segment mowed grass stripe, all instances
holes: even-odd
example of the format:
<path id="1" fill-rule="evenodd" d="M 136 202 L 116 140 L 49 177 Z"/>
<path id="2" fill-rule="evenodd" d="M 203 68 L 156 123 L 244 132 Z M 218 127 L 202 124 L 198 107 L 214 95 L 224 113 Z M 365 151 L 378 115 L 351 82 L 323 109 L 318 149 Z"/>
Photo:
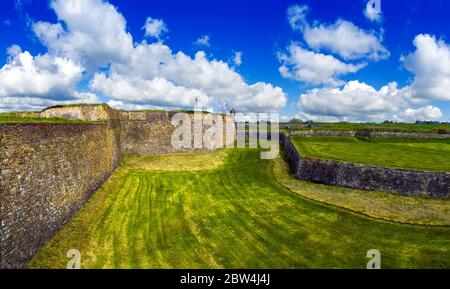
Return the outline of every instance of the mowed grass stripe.
<path id="1" fill-rule="evenodd" d="M 230 188 L 226 186 L 223 186 L 223 190 L 219 190 L 218 193 L 221 193 L 228 204 L 228 201 L 233 212 L 231 216 L 224 218 L 228 221 L 226 226 L 233 231 L 234 240 L 230 241 L 235 241 L 240 250 L 235 253 L 236 254 L 235 259 L 240 259 L 244 263 L 246 252 L 252 251 L 257 256 L 264 252 L 268 245 L 270 245 L 261 234 L 261 228 L 265 226 L 265 222 L 263 218 L 256 223 L 254 211 L 255 211 L 255 202 L 249 202 L 247 207 L 243 207 L 241 204 L 244 198 L 252 199 L 252 195 L 249 193 L 249 189 L 256 189 L 251 185 L 253 184 L 238 182 L 235 178 L 236 171 L 233 172 L 232 176 L 228 178 L 228 183 L 237 183 L 237 185 Z M 255 262 L 260 262 L 261 258 L 255 258 Z M 219 176 L 215 179 L 219 182 Z M 233 213 L 235 212 L 239 212 L 239 214 Z M 261 247 L 264 248 L 262 251 Z"/>
<path id="2" fill-rule="evenodd" d="M 254 250 L 255 254 L 261 252 L 263 255 L 267 249 L 271 250 L 275 250 L 279 239 L 272 234 L 268 234 L 265 232 L 275 232 L 283 229 L 280 225 L 273 222 L 273 214 L 267 211 L 268 207 L 266 203 L 256 196 L 266 187 L 259 182 L 255 182 L 253 178 L 246 178 L 247 174 L 252 171 L 259 172 L 259 168 L 255 170 L 250 163 L 247 171 L 237 170 L 227 170 L 230 174 L 227 179 L 226 186 L 223 177 L 220 184 L 227 188 L 231 186 L 231 188 L 227 190 L 228 194 L 226 196 L 234 206 L 234 211 L 238 213 L 229 220 L 237 220 L 240 225 L 239 229 L 243 230 L 241 239 L 247 244 L 253 245 L 252 250 Z M 263 216 L 259 213 L 262 209 L 265 211 Z M 258 261 L 263 261 L 265 258 L 258 258 Z"/>
<path id="3" fill-rule="evenodd" d="M 251 233 L 255 232 L 258 242 L 252 242 L 252 244 L 258 245 L 263 245 L 261 251 L 268 248 L 271 250 L 277 250 L 281 234 L 277 233 L 290 229 L 284 222 L 279 220 L 277 214 L 284 202 L 285 203 L 283 199 L 274 199 L 270 201 L 270 207 L 267 203 L 267 200 L 259 198 L 258 195 L 264 191 L 264 194 L 269 197 L 273 192 L 271 188 L 253 180 L 255 178 L 246 177 L 247 175 L 238 176 L 236 171 L 233 171 L 236 182 L 240 184 L 234 188 L 234 192 L 240 192 L 240 201 L 235 203 L 239 211 L 247 211 L 248 220 L 253 227 L 247 231 Z M 253 200 L 250 202 L 244 202 L 249 205 L 244 206 L 242 201 L 247 199 Z M 270 231 L 270 235 L 266 233 Z"/>
<path id="4" fill-rule="evenodd" d="M 114 175 L 89 201 L 86 205 L 35 257 L 28 266 L 32 268 L 64 268 L 67 261 L 65 254 L 69 248 L 80 248 L 83 268 L 274 268 L 365 268 L 367 260 L 366 253 L 369 249 L 379 249 L 382 254 L 382 267 L 387 268 L 409 268 L 450 267 L 450 228 L 410 226 L 374 220 L 305 199 L 278 184 L 274 178 L 272 169 L 273 161 L 260 160 L 258 150 L 244 149 L 232 149 L 223 165 L 212 170 L 167 172 L 159 171 L 130 170 L 123 164 Z M 89 229 L 80 234 L 80 227 Z"/>

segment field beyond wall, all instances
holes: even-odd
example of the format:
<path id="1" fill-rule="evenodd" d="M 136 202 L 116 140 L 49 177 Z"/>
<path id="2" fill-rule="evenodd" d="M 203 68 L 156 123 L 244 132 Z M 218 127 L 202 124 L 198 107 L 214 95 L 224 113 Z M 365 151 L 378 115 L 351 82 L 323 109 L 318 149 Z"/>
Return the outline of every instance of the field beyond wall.
<path id="1" fill-rule="evenodd" d="M 325 159 L 354 163 L 396 168 L 409 169 L 423 171 L 450 172 L 450 139 L 426 139 L 404 138 L 366 138 L 344 137 L 312 137 L 292 136 L 291 139 L 301 154 L 306 157 Z"/>
<path id="2" fill-rule="evenodd" d="M 437 124 L 431 123 L 416 124 L 408 123 L 351 123 L 347 122 L 331 123 L 321 123 L 317 122 L 310 126 L 305 126 L 295 127 L 295 130 L 319 130 L 342 131 L 356 131 L 360 130 L 374 132 L 398 132 L 411 133 L 450 134 L 450 123 L 435 123 Z"/>

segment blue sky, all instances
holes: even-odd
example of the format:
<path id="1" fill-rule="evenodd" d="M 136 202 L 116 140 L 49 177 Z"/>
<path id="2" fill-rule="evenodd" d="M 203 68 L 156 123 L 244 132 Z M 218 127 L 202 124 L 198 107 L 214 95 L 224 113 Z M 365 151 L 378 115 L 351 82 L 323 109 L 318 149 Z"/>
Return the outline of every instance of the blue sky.
<path id="1" fill-rule="evenodd" d="M 225 71 L 205 87 L 186 78 L 173 77 L 170 72 L 141 73 L 131 80 L 125 72 L 134 70 L 130 60 L 127 69 L 120 72 L 119 59 L 99 59 L 97 53 L 91 58 L 82 46 L 77 52 L 66 52 L 70 33 L 76 35 L 77 19 L 65 20 L 65 0 L 57 0 L 60 5 L 60 16 L 50 0 L 5 0 L 0 5 L 0 62 L 4 80 L 14 73 L 4 68 L 13 57 L 8 48 L 16 44 L 22 49 L 14 55 L 28 51 L 31 56 L 48 55 L 53 58 L 45 60 L 53 63 L 55 57 L 68 58 L 81 68 L 82 75 L 78 76 L 79 71 L 73 72 L 73 79 L 54 88 L 49 85 L 42 88 L 37 84 L 24 90 L 11 88 L 0 94 L 0 105 L 4 105 L 3 110 L 35 108 L 60 101 L 110 101 L 119 107 L 134 108 L 163 107 L 172 108 L 189 106 L 187 99 L 205 99 L 205 104 L 215 110 L 243 107 L 243 111 L 279 110 L 283 116 L 315 119 L 319 120 L 380 121 L 387 119 L 410 121 L 417 119 L 450 120 L 450 92 L 444 92 L 449 88 L 450 74 L 445 68 L 436 67 L 437 80 L 427 78 L 425 72 L 434 71 L 433 55 L 443 58 L 441 64 L 450 63 L 449 47 L 450 39 L 450 2 L 442 0 L 421 1 L 417 0 L 381 0 L 380 20 L 372 20 L 364 15 L 368 0 L 340 1 L 315 0 L 289 1 L 266 0 L 258 1 L 240 1 L 236 0 L 216 1 L 201 0 L 183 1 L 166 0 L 138 1 L 110 0 L 111 6 L 95 6 L 101 15 L 103 8 L 111 7 L 126 20 L 125 31 L 132 35 L 133 49 L 144 40 L 149 44 L 159 43 L 170 49 L 173 57 L 180 51 L 192 60 L 198 51 L 204 51 L 207 65 L 214 60 L 227 64 L 231 72 Z M 344 20 L 366 36 L 372 36 L 387 55 L 374 59 L 369 48 L 354 57 L 345 57 L 346 50 L 333 44 L 333 39 L 315 45 L 305 39 L 308 32 L 316 39 L 325 35 L 318 32 L 318 26 L 331 32 L 341 26 L 340 20 Z M 355 72 L 329 70 L 332 80 L 319 79 L 323 72 L 313 65 L 304 71 L 307 55 L 328 61 L 332 57 L 342 65 L 362 65 Z M 55 24 L 60 23 L 67 37 L 62 45 L 62 39 L 48 41 L 49 30 L 38 36 L 34 25 L 39 21 Z M 114 84 L 121 81 L 134 88 L 155 91 L 141 98 L 118 93 Z M 156 37 L 148 34 L 143 27 L 148 17 L 162 21 L 167 29 Z M 158 94 L 173 93 L 163 84 L 142 84 L 158 76 L 170 82 L 171 87 L 176 86 L 174 94 L 181 94 L 181 101 L 175 96 L 168 101 Z M 288 7 L 308 7 L 296 29 L 289 23 Z M 246 85 L 239 87 L 220 79 L 233 79 L 240 76 Z M 398 86 L 386 95 L 379 90 L 395 80 Z M 228 88 L 231 94 L 243 94 L 236 97 L 217 92 L 214 87 Z M 92 84 L 94 74 L 105 71 L 105 77 Z M 195 44 L 196 40 L 205 36 L 209 37 L 208 45 Z M 242 62 L 239 66 L 232 60 L 236 52 L 241 53 Z M 293 44 L 300 53 L 295 60 L 289 47 Z M 436 87 L 430 95 L 424 87 L 424 82 Z M 45 92 L 54 96 L 51 102 L 42 101 Z M 52 72 L 51 85 L 61 79 Z M 61 92 L 63 85 L 68 85 L 73 92 Z M 279 69 L 284 65 L 290 72 L 283 75 Z M 413 42 L 419 34 L 425 37 L 418 39 L 419 47 Z M 257 82 L 264 83 L 260 88 L 252 87 Z M 309 78 L 309 73 L 317 73 L 319 77 Z M 280 101 L 280 94 L 285 94 L 286 101 Z M 91 0 L 93 6 L 95 1 L 108 5 L 105 1 Z M 408 55 L 412 56 L 405 61 L 399 59 Z M 18 105 L 28 101 L 34 105 Z M 423 63 L 423 54 L 430 59 Z M 144 53 L 141 57 L 156 57 Z M 114 33 L 105 28 L 104 34 Z M 348 91 L 356 91 L 357 97 Z M 207 76 L 198 75 L 200 80 Z M 90 95 L 79 97 L 80 93 Z M 258 105 L 252 110 L 252 103 Z M 117 78 L 111 77 L 116 71 Z M 98 45 L 103 45 L 100 39 Z"/>

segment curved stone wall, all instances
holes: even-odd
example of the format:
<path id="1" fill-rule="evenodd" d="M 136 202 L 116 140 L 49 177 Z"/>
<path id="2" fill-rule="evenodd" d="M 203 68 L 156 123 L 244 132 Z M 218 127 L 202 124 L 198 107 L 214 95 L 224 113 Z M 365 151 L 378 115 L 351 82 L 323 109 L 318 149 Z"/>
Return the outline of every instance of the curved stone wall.
<path id="1" fill-rule="evenodd" d="M 419 195 L 440 198 L 450 198 L 450 173 L 429 172 L 425 172 L 387 168 L 341 162 L 336 161 L 315 159 L 301 156 L 288 136 L 281 132 L 280 140 L 285 149 L 287 157 L 291 170 L 296 173 L 296 178 L 328 185 L 335 185 L 357 189 L 381 191 L 395 193 L 405 195 Z"/>
<path id="2" fill-rule="evenodd" d="M 77 212 L 90 196 L 108 177 L 120 162 L 120 145 L 113 128 L 106 124 L 19 123 L 5 123 L 0 125 L 0 218 L 1 222 L 0 233 L 0 268 L 15 268 L 23 266 L 34 254 L 43 245 Z"/>
<path id="3" fill-rule="evenodd" d="M 362 131 L 356 131 L 355 136 L 372 137 L 384 137 L 405 138 L 420 138 L 435 139 L 439 139 L 450 138 L 450 134 L 445 134 L 423 133 L 417 133 L 395 132 L 376 132 L 366 131 L 360 130 Z"/>
<path id="4" fill-rule="evenodd" d="M 101 121 L 97 123 L 0 123 L 0 268 L 18 268 L 23 266 L 81 207 L 118 165 L 122 154 L 154 154 L 172 152 L 176 150 L 171 143 L 171 135 L 175 128 L 171 123 L 172 112 L 137 112 L 117 111 L 106 105 L 56 107 L 47 109 L 41 112 L 41 116 L 93 121 Z M 214 115 L 221 118 L 227 116 Z"/>
<path id="5" fill-rule="evenodd" d="M 206 148 L 198 149 L 190 148 L 192 149 L 180 148 L 174 148 L 171 142 L 171 138 L 175 128 L 171 123 L 171 119 L 175 112 L 129 112 L 121 111 L 119 120 L 120 126 L 120 135 L 122 152 L 126 154 L 157 154 L 184 151 L 208 151 Z M 227 119 L 234 123 L 234 119 L 230 116 L 225 116 L 214 114 L 214 117 L 221 118 L 224 123 Z M 234 139 L 227 140 L 224 136 L 223 140 L 225 144 L 234 142 Z M 214 142 L 211 146 L 220 148 L 222 144 Z M 203 128 L 203 133 L 207 129 L 206 124 Z M 192 120 L 194 117 L 192 113 L 189 114 Z M 201 116 L 205 119 L 206 113 Z M 194 128 L 192 126 L 192 134 Z"/>
<path id="6" fill-rule="evenodd" d="M 347 136 L 352 137 L 350 136 L 355 136 L 356 132 L 357 131 L 343 131 L 323 130 L 301 130 L 299 131 L 293 131 L 290 133 L 291 135 L 306 136 L 334 136 L 338 137 Z"/>

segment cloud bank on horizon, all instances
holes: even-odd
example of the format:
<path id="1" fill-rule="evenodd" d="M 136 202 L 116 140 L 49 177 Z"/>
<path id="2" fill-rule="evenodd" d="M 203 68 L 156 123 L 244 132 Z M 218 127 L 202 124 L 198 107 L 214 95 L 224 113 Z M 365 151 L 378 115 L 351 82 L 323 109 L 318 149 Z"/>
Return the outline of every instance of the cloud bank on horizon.
<path id="1" fill-rule="evenodd" d="M 127 28 L 127 20 L 117 7 L 105 0 L 51 0 L 50 7 L 57 16 L 57 21 L 33 20 L 30 25 L 31 34 L 46 48 L 45 53 L 34 55 L 26 48 L 13 43 L 8 47 L 6 64 L 0 68 L 0 111 L 21 110 L 38 110 L 55 104 L 108 102 L 112 107 L 128 109 L 190 108 L 198 104 L 212 111 L 269 112 L 281 111 L 295 105 L 295 112 L 285 116 L 317 121 L 379 121 L 390 120 L 412 122 L 419 120 L 449 120 L 438 104 L 450 103 L 450 46 L 444 39 L 430 33 L 419 33 L 411 40 L 414 50 L 403 53 L 397 63 L 413 76 L 406 85 L 400 86 L 394 78 L 377 89 L 358 75 L 373 64 L 388 60 L 393 56 L 385 42 L 384 15 L 363 7 L 361 14 L 373 28 L 366 29 L 347 19 L 337 17 L 332 22 L 323 22 L 310 16 L 313 7 L 296 3 L 286 8 L 286 19 L 282 19 L 294 34 L 285 48 L 279 49 L 271 56 L 279 61 L 278 71 L 280 77 L 306 88 L 300 94 L 289 96 L 283 86 L 270 81 L 248 82 L 240 72 L 243 62 L 242 51 L 230 51 L 231 57 L 228 61 L 217 59 L 205 50 L 211 48 L 211 38 L 207 31 L 190 41 L 196 51 L 192 56 L 182 51 L 174 52 L 165 41 L 171 37 L 170 23 L 150 15 L 141 23 L 142 39 L 138 40 Z M 245 51 L 246 56 L 253 51 Z"/>
<path id="2" fill-rule="evenodd" d="M 414 74 L 414 79 L 411 84 L 400 88 L 395 81 L 388 83 L 379 90 L 359 80 L 344 82 L 338 78 L 343 75 L 354 73 L 367 66 L 370 61 L 381 61 L 390 57 L 390 53 L 383 45 L 383 30 L 376 32 L 361 29 L 349 21 L 339 19 L 334 23 L 328 24 L 315 21 L 310 25 L 307 15 L 310 8 L 304 5 L 293 5 L 288 8 L 287 13 L 288 22 L 294 31 L 299 31 L 303 42 L 292 42 L 284 52 L 277 54 L 281 64 L 279 71 L 285 77 L 309 84 L 324 84 L 319 88 L 313 88 L 300 95 L 298 105 L 299 112 L 296 118 L 321 121 L 378 121 L 389 120 L 412 122 L 418 120 L 443 120 L 443 114 L 439 108 L 428 104 L 433 100 L 450 101 L 450 46 L 430 34 L 418 34 L 414 40 L 415 51 L 406 56 L 402 56 L 400 60 L 406 69 Z M 366 7 L 364 14 L 370 21 L 380 21 L 381 15 L 371 17 Z M 418 109 L 410 107 L 419 105 Z"/>

